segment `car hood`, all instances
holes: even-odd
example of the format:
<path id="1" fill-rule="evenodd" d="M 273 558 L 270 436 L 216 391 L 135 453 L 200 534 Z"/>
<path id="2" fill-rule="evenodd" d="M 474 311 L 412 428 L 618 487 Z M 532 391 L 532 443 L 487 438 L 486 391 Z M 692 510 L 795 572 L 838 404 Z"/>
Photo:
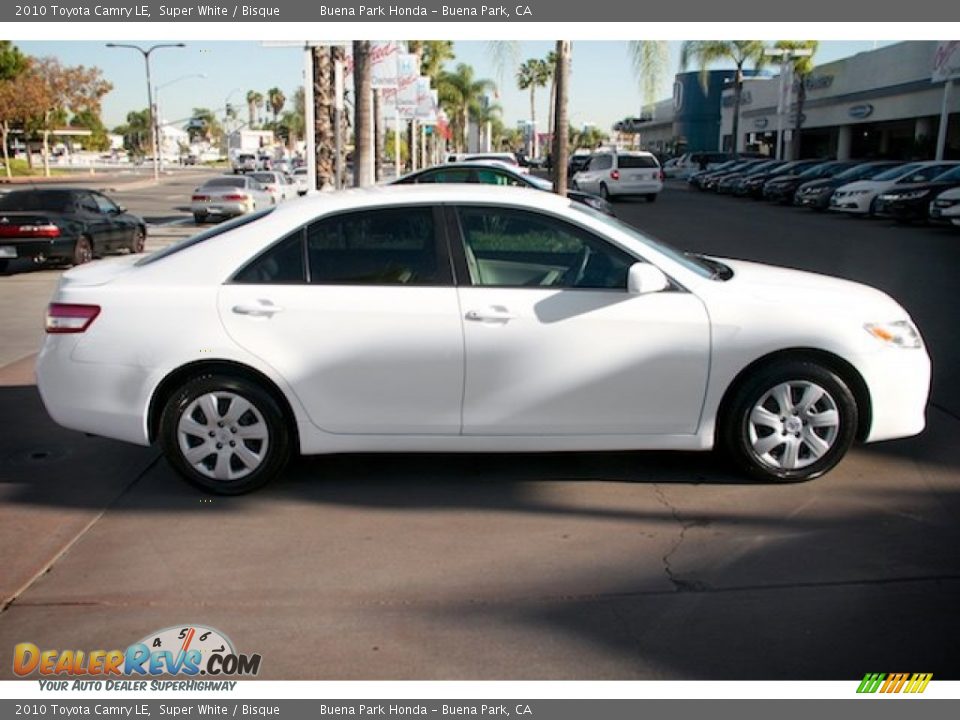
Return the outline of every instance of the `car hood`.
<path id="1" fill-rule="evenodd" d="M 855 315 L 864 321 L 893 321 L 907 318 L 906 312 L 891 298 L 880 290 L 855 282 L 826 275 L 745 261 L 717 258 L 732 269 L 735 275 L 728 282 L 731 288 L 758 301 L 779 304 L 789 301 L 790 297 L 802 296 L 805 307 L 812 312 L 823 312 L 834 316 L 839 311 L 849 315 Z"/>
<path id="2" fill-rule="evenodd" d="M 856 190 L 860 190 L 879 191 L 895 184 L 895 180 L 880 181 L 874 180 L 859 180 L 837 187 L 838 191 L 846 192 Z"/>
<path id="3" fill-rule="evenodd" d="M 838 187 L 843 183 L 831 178 L 827 178 L 823 179 L 818 179 L 805 182 L 800 186 L 800 190 L 806 190 L 822 188 Z"/>

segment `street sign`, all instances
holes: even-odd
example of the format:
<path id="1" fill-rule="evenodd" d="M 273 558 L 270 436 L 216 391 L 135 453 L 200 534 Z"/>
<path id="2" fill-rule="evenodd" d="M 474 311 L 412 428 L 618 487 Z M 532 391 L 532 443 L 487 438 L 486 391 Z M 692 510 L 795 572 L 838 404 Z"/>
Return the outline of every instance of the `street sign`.
<path id="1" fill-rule="evenodd" d="M 960 77 L 960 41 L 940 41 L 934 55 L 933 68 L 931 78 L 932 82 L 941 82 L 950 79 Z"/>

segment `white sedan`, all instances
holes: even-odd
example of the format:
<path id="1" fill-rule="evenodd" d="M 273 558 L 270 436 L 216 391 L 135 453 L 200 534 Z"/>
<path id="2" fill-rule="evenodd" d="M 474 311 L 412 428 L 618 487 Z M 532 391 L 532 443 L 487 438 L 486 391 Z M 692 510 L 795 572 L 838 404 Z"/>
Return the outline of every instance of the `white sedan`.
<path id="1" fill-rule="evenodd" d="M 829 210 L 858 215 L 872 215 L 874 211 L 874 202 L 880 194 L 895 188 L 899 185 L 905 185 L 926 182 L 960 164 L 954 161 L 924 161 L 899 165 L 869 179 L 846 184 L 836 189 L 830 199 Z"/>
<path id="2" fill-rule="evenodd" d="M 247 214 L 276 204 L 277 200 L 262 187 L 259 182 L 249 175 L 227 175 L 215 177 L 207 181 L 192 193 L 190 208 L 196 223 L 201 224 L 211 218 L 228 218 Z"/>
<path id="3" fill-rule="evenodd" d="M 339 193 L 285 205 L 208 230 L 152 255 L 96 262 L 64 273 L 46 317 L 47 337 L 37 364 L 38 385 L 49 415 L 68 428 L 144 445 L 159 442 L 173 466 L 201 488 L 221 493 L 248 492 L 280 474 L 290 453 L 380 452 L 577 451 L 654 449 L 707 450 L 718 444 L 748 475 L 787 482 L 813 478 L 835 467 L 855 439 L 869 442 L 913 435 L 923 430 L 931 367 L 919 333 L 905 310 L 884 293 L 853 282 L 746 262 L 685 255 L 608 216 L 548 193 L 525 189 L 452 185 L 416 185 Z"/>

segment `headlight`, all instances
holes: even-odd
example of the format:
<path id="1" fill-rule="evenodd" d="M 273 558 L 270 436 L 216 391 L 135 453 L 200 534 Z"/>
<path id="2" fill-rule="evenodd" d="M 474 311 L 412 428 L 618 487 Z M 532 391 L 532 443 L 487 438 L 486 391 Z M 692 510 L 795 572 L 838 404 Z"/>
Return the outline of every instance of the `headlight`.
<path id="1" fill-rule="evenodd" d="M 910 200 L 922 198 L 929 194 L 930 190 L 917 190 L 894 195 L 884 196 L 889 199 Z"/>
<path id="2" fill-rule="evenodd" d="M 868 323 L 864 325 L 865 330 L 877 339 L 888 345 L 901 348 L 921 348 L 921 339 L 917 328 L 910 322 L 905 320 L 885 323 Z"/>

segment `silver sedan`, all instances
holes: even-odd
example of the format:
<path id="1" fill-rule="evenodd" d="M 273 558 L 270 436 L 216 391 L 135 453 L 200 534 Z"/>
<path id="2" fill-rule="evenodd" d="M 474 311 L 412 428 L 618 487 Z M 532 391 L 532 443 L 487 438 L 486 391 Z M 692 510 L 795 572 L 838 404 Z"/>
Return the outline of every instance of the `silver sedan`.
<path id="1" fill-rule="evenodd" d="M 191 200 L 191 210 L 195 221 L 199 224 L 213 217 L 220 218 L 234 217 L 257 211 L 276 204 L 274 197 L 266 191 L 260 183 L 251 177 L 229 175 L 210 179 L 194 191 Z"/>

